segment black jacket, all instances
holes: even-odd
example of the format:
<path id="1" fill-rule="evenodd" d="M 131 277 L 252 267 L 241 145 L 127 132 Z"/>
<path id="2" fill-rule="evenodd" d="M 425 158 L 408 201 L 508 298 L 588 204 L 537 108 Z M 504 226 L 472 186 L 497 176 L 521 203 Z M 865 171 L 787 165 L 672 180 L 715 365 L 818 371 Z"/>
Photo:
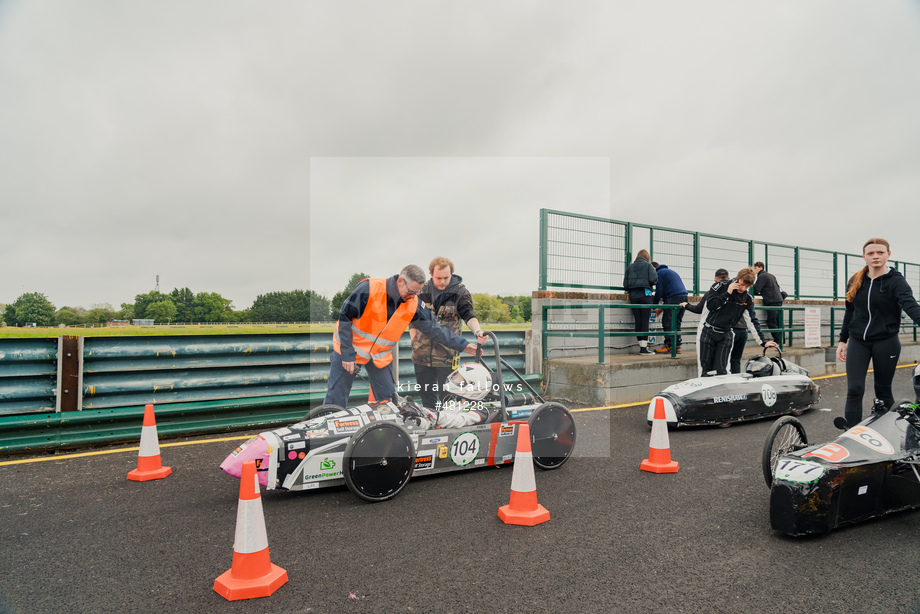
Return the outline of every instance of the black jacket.
<path id="1" fill-rule="evenodd" d="M 753 287 L 754 293 L 760 295 L 765 303 L 782 304 L 784 299 L 781 293 L 781 289 L 774 275 L 770 274 L 766 270 L 762 270 L 758 276 Z"/>
<path id="2" fill-rule="evenodd" d="M 709 296 L 704 303 L 708 312 L 706 321 L 709 325 L 722 330 L 731 329 L 740 318 L 744 320 L 749 331 L 753 333 L 758 343 L 763 346 L 766 342 L 761 331 L 759 323 L 754 312 L 754 301 L 750 294 L 746 291 L 742 293 L 736 291 L 729 294 L 728 288 L 733 280 L 726 280 L 715 283 L 710 289 Z"/>
<path id="3" fill-rule="evenodd" d="M 704 294 L 699 303 L 695 305 L 688 302 L 685 310 L 694 313 L 702 315 L 704 313 L 704 309 L 706 302 L 712 295 L 712 290 L 710 289 Z M 747 325 L 742 315 L 731 328 L 738 329 L 746 329 Z"/>
<path id="4" fill-rule="evenodd" d="M 888 338 L 899 333 L 902 309 L 915 322 L 920 324 L 920 306 L 914 298 L 910 287 L 900 272 L 890 267 L 887 273 L 874 279 L 865 278 L 853 301 L 845 301 L 846 311 L 839 338 L 839 342 L 847 342 L 851 334 L 862 341 L 874 341 Z"/>
<path id="5" fill-rule="evenodd" d="M 643 258 L 636 258 L 636 260 L 626 268 L 623 281 L 623 287 L 627 292 L 647 289 L 651 290 L 658 280 L 658 276 L 656 271 L 649 261 Z"/>

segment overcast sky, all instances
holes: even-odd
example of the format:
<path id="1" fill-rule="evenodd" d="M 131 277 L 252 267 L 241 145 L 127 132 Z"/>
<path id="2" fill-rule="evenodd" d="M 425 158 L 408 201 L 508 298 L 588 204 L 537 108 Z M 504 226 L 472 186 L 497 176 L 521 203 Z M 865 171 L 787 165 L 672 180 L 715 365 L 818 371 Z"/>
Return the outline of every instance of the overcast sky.
<path id="1" fill-rule="evenodd" d="M 542 207 L 622 220 L 856 254 L 870 235 L 890 239 L 894 258 L 920 264 L 920 2 L 835 0 L 435 1 L 251 2 L 194 0 L 124 3 L 107 0 L 0 0 L 0 303 L 9 303 L 25 292 L 43 292 L 56 307 L 132 302 L 136 294 L 179 287 L 218 293 L 247 309 L 259 293 L 311 288 L 331 298 L 355 271 L 381 277 L 441 254 L 452 258 L 473 292 L 525 295 L 538 288 L 538 215 Z"/>

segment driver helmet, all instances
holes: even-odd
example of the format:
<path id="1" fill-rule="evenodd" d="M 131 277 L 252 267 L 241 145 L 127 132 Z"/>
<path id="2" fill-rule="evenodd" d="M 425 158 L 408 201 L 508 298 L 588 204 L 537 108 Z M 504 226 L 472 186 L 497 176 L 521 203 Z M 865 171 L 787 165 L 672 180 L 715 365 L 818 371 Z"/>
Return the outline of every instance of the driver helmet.
<path id="1" fill-rule="evenodd" d="M 745 371 L 751 374 L 755 377 L 769 376 L 773 374 L 773 362 L 767 356 L 757 356 L 750 359 L 747 363 Z"/>
<path id="2" fill-rule="evenodd" d="M 465 399 L 473 401 L 482 400 L 491 392 L 492 380 L 490 372 L 482 365 L 470 362 L 462 365 L 447 377 L 446 390 L 450 393 Z"/>

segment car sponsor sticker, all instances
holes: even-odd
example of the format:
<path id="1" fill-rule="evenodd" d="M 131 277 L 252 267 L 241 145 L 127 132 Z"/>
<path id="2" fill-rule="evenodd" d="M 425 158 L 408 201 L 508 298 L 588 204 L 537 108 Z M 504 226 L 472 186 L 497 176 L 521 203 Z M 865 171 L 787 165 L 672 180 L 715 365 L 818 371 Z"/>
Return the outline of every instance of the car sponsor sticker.
<path id="1" fill-rule="evenodd" d="M 316 429 L 307 431 L 303 432 L 303 437 L 308 438 L 315 438 L 324 437 L 328 435 L 328 431 L 325 429 Z"/>
<path id="2" fill-rule="evenodd" d="M 361 427 L 362 423 L 361 419 L 358 416 L 353 418 L 341 418 L 333 420 L 330 427 L 333 432 L 337 434 L 348 434 L 356 432 Z"/>
<path id="3" fill-rule="evenodd" d="M 821 458 L 830 462 L 840 462 L 849 456 L 849 450 L 839 444 L 831 443 L 803 455 L 803 457 L 812 457 Z"/>
<path id="4" fill-rule="evenodd" d="M 799 483 L 811 483 L 817 481 L 824 474 L 826 470 L 824 466 L 816 462 L 799 460 L 782 459 L 778 462 L 773 479 Z"/>
<path id="5" fill-rule="evenodd" d="M 856 426 L 844 433 L 841 437 L 846 437 L 858 442 L 882 454 L 889 455 L 893 454 L 894 450 L 892 446 L 882 435 L 870 428 L 863 426 Z"/>
<path id="6" fill-rule="evenodd" d="M 301 438 L 301 435 L 297 434 L 289 434 L 291 435 L 286 435 L 281 438 L 285 441 L 289 441 L 296 440 Z"/>
<path id="7" fill-rule="evenodd" d="M 471 463 L 476 457 L 480 448 L 479 438 L 473 432 L 467 432 L 458 436 L 454 441 L 450 448 L 450 459 L 457 465 L 462 467 Z"/>
<path id="8" fill-rule="evenodd" d="M 443 444 L 438 444 L 437 450 L 439 459 L 444 459 L 448 458 L 448 453 L 449 449 L 447 445 Z"/>
<path id="9" fill-rule="evenodd" d="M 305 442 L 301 441 L 299 442 L 289 443 L 288 446 L 288 450 L 294 450 L 301 449 L 305 448 Z"/>
<path id="10" fill-rule="evenodd" d="M 532 408 L 521 408 L 515 409 L 506 410 L 510 419 L 516 419 L 530 416 L 533 412 Z"/>
<path id="11" fill-rule="evenodd" d="M 421 451 L 416 455 L 414 471 L 433 469 L 434 461 L 434 451 Z"/>
<path id="12" fill-rule="evenodd" d="M 474 466 L 483 465 L 485 464 L 486 460 L 485 458 L 480 458 L 482 459 L 476 459 L 474 463 Z"/>
<path id="13" fill-rule="evenodd" d="M 772 407 L 776 403 L 778 396 L 775 389 L 769 384 L 763 384 L 761 390 L 761 395 L 763 403 L 767 407 Z"/>
<path id="14" fill-rule="evenodd" d="M 449 438 L 446 436 L 441 436 L 437 437 L 431 437 L 422 439 L 422 445 L 431 445 L 447 443 Z"/>
<path id="15" fill-rule="evenodd" d="M 729 403 L 747 400 L 748 396 L 747 394 L 738 394 L 736 395 L 732 395 L 718 396 L 713 398 L 713 403 Z"/>
<path id="16" fill-rule="evenodd" d="M 502 425 L 499 429 L 498 436 L 501 437 L 513 436 L 515 432 L 515 427 L 512 425 Z"/>
<path id="17" fill-rule="evenodd" d="M 274 431 L 275 434 L 281 436 L 287 435 L 291 433 L 292 432 L 289 428 L 285 427 L 285 428 L 278 429 Z"/>

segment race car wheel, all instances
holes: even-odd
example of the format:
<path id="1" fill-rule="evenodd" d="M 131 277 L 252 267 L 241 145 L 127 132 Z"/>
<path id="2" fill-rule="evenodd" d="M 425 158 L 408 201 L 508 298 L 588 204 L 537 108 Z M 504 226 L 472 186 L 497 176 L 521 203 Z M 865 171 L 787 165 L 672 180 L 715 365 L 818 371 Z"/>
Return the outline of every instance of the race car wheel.
<path id="1" fill-rule="evenodd" d="M 771 427 L 764 444 L 762 459 L 762 469 L 767 486 L 771 488 L 775 470 L 779 457 L 783 454 L 807 447 L 807 437 L 803 426 L 799 420 L 791 416 L 784 416 L 776 421 Z"/>
<path id="2" fill-rule="evenodd" d="M 373 422 L 362 427 L 350 438 L 344 453 L 344 479 L 349 489 L 360 498 L 372 502 L 385 501 L 397 495 L 408 481 L 413 472 L 415 461 L 415 451 L 412 439 L 404 427 L 393 422 Z"/>
<path id="3" fill-rule="evenodd" d="M 532 455 L 535 464 L 542 469 L 547 470 L 558 468 L 569 458 L 574 447 L 576 439 L 576 429 L 574 421 L 569 411 L 560 403 L 550 402 L 541 405 L 535 409 L 528 421 L 530 431 Z"/>
<path id="4" fill-rule="evenodd" d="M 335 404 L 324 404 L 310 410 L 304 417 L 304 421 L 308 421 L 312 419 L 345 410 L 344 408 Z"/>

